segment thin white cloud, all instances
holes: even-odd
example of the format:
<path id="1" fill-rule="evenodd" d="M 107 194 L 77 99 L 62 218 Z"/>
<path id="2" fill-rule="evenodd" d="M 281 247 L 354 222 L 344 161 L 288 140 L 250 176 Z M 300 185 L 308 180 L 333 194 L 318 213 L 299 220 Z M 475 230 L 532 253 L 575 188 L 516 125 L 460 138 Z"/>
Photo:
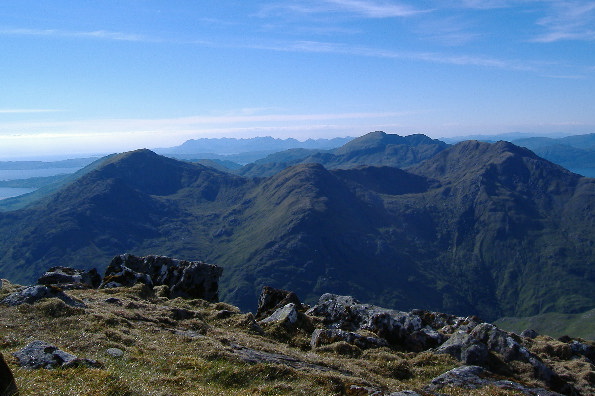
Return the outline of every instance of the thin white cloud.
<path id="1" fill-rule="evenodd" d="M 476 66 L 521 71 L 532 71 L 537 68 L 528 62 L 510 60 L 474 55 L 457 55 L 434 52 L 402 52 L 391 50 L 366 47 L 357 47 L 334 43 L 314 41 L 298 41 L 291 43 L 283 43 L 253 46 L 255 48 L 269 50 L 291 52 L 291 51 L 302 52 L 341 54 L 360 56 L 418 61 L 433 63 L 466 66 Z"/>
<path id="2" fill-rule="evenodd" d="M 380 2 L 376 1 L 348 0 L 324 0 L 328 3 L 335 5 L 343 10 L 355 13 L 365 17 L 374 18 L 408 17 L 429 11 L 414 8 L 410 6 L 398 3 L 384 1 Z"/>
<path id="3" fill-rule="evenodd" d="M 310 2 L 306 1 L 299 4 L 295 2 L 279 2 L 262 7 L 260 11 L 257 15 L 261 17 L 267 17 L 273 14 L 285 13 L 302 14 L 345 13 L 367 18 L 391 18 L 410 17 L 421 13 L 425 13 L 432 10 L 420 9 L 400 2 L 388 1 L 352 0 L 319 0 Z"/>
<path id="4" fill-rule="evenodd" d="M 113 32 L 104 30 L 86 31 L 71 31 L 55 29 L 32 29 L 15 28 L 11 29 L 0 29 L 0 35 L 29 36 L 43 36 L 52 37 L 75 38 L 89 38 L 119 41 L 151 42 L 160 41 L 160 40 L 142 35 L 119 32 Z"/>
<path id="5" fill-rule="evenodd" d="M 531 40 L 535 42 L 549 43 L 568 40 L 595 41 L 595 1 L 583 1 L 551 0 L 547 16 L 540 19 L 537 23 L 547 31 Z"/>
<path id="6" fill-rule="evenodd" d="M 45 113 L 62 112 L 62 110 L 50 109 L 0 109 L 0 114 L 17 114 L 38 113 Z"/>

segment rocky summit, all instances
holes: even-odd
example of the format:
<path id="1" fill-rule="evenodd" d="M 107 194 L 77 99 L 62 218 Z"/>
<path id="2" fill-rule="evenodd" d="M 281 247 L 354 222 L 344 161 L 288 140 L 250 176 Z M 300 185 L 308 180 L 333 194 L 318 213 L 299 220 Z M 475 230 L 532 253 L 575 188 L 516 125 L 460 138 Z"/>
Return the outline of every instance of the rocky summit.
<path id="1" fill-rule="evenodd" d="M 158 275 L 194 267 L 190 262 L 155 256 L 139 257 L 121 254 L 112 261 L 104 278 L 111 287 L 77 288 L 61 291 L 70 301 L 82 301 L 84 305 L 69 305 L 62 295 L 39 294 L 37 299 L 16 299 L 27 289 L 4 280 L 0 295 L 3 306 L 0 316 L 0 352 L 8 358 L 4 370 L 8 379 L 5 386 L 24 395 L 59 393 L 83 395 L 234 395 L 257 394 L 295 395 L 364 395 L 387 396 L 411 395 L 432 396 L 453 395 L 531 396 L 590 395 L 595 393 L 595 343 L 568 337 L 556 339 L 527 331 L 520 335 L 507 332 L 474 316 L 466 317 L 424 310 L 399 311 L 361 302 L 353 297 L 328 293 L 321 296 L 313 307 L 303 303 L 295 292 L 267 287 L 262 288 L 257 316 L 230 305 L 189 295 L 179 296 L 168 293 L 169 283 L 147 283 Z M 124 266 L 134 272 L 135 282 L 116 284 L 112 275 L 122 273 Z"/>

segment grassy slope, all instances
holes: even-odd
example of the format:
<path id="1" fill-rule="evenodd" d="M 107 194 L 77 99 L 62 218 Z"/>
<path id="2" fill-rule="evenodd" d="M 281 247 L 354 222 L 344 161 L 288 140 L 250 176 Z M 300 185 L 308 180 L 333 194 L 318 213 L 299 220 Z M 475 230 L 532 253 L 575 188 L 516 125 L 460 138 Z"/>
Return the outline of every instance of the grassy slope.
<path id="1" fill-rule="evenodd" d="M 53 299 L 31 306 L 3 308 L 0 317 L 0 350 L 9 360 L 22 396 L 33 395 L 202 395 L 340 395 L 350 384 L 360 384 L 394 390 L 419 388 L 433 377 L 457 365 L 450 357 L 425 354 L 415 355 L 385 348 L 367 352 L 357 358 L 331 352 L 309 352 L 307 335 L 298 332 L 291 335 L 271 326 L 266 335 L 259 335 L 250 330 L 253 315 L 240 313 L 236 308 L 223 303 L 208 303 L 202 300 L 171 300 L 143 295 L 143 288 L 96 290 L 69 292 L 72 296 L 84 300 L 89 308 L 73 309 Z M 105 365 L 105 370 L 86 368 L 63 370 L 28 370 L 18 368 L 10 353 L 21 348 L 31 341 L 30 334 L 80 357 L 98 360 Z M 279 364 L 264 363 L 254 364 L 245 363 L 231 352 L 230 343 L 268 352 L 285 354 L 315 365 L 328 367 L 328 371 L 293 368 Z M 190 311 L 197 317 L 177 321 L 172 314 L 176 308 Z M 126 351 L 123 358 L 110 358 L 105 351 L 109 348 L 118 348 Z M 104 300 L 111 297 L 120 299 L 122 305 L 108 304 Z M 236 312 L 223 320 L 220 310 Z M 195 336 L 176 334 L 176 330 L 189 332 Z M 13 287 L 9 285 L 0 294 L 4 295 Z"/>

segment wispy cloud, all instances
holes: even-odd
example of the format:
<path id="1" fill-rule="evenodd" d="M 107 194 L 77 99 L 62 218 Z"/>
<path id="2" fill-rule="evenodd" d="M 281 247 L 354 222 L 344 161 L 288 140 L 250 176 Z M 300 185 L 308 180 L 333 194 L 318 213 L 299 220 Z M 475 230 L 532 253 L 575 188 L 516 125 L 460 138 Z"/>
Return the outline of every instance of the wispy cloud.
<path id="1" fill-rule="evenodd" d="M 31 29 L 15 28 L 13 29 L 0 29 L 0 35 L 29 36 L 43 36 L 52 37 L 75 38 L 89 38 L 119 41 L 152 42 L 159 41 L 161 40 L 142 35 L 108 31 L 104 30 L 84 31 L 73 31 L 54 29 Z"/>
<path id="2" fill-rule="evenodd" d="M 0 109 L 0 114 L 17 114 L 38 113 L 48 113 L 61 112 L 64 110 L 48 109 Z"/>
<path id="3" fill-rule="evenodd" d="M 314 41 L 296 41 L 292 42 L 262 44 L 252 47 L 260 49 L 289 52 L 293 51 L 302 52 L 340 54 L 381 58 L 396 59 L 465 66 L 476 66 L 521 71 L 533 71 L 537 68 L 529 62 L 523 61 L 509 60 L 477 55 L 455 54 L 448 54 L 436 52 L 402 52 L 386 49 L 353 46 L 337 43 Z"/>
<path id="4" fill-rule="evenodd" d="M 537 23 L 546 29 L 546 32 L 534 38 L 532 41 L 546 43 L 568 40 L 595 41 L 595 1 L 583 1 L 551 0 L 548 12 L 549 15 L 539 20 Z"/>
<path id="5" fill-rule="evenodd" d="M 307 1 L 297 4 L 294 2 L 279 2 L 267 5 L 262 8 L 258 15 L 262 17 L 270 16 L 272 13 L 285 12 L 300 14 L 344 13 L 350 14 L 367 18 L 386 18 L 409 17 L 422 13 L 430 12 L 431 10 L 417 8 L 400 2 L 388 1 L 352 0 L 319 0 L 311 2 Z"/>
<path id="6" fill-rule="evenodd" d="M 427 10 L 418 9 L 404 4 L 384 1 L 380 2 L 376 1 L 348 0 L 325 0 L 327 3 L 335 5 L 340 9 L 358 14 L 365 17 L 374 18 L 408 17 L 421 13 L 428 12 Z"/>

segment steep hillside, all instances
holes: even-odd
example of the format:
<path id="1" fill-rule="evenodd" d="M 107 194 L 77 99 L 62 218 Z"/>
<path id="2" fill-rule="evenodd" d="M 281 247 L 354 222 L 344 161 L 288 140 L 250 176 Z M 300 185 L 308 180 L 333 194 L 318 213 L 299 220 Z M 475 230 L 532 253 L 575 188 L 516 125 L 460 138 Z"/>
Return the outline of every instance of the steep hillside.
<path id="1" fill-rule="evenodd" d="M 254 163 L 244 166 L 238 173 L 245 176 L 270 176 L 286 167 L 302 163 L 319 163 L 330 169 L 346 169 L 362 165 L 381 166 L 387 166 L 403 168 L 422 162 L 449 146 L 445 143 L 420 134 L 405 136 L 376 131 L 353 140 L 340 147 L 333 150 L 313 152 L 312 150 L 290 150 L 276 153 Z"/>
<path id="2" fill-rule="evenodd" d="M 494 144 L 467 141 L 441 151 L 436 156 L 406 171 L 391 167 L 361 167 L 331 170 L 312 162 L 290 167 L 267 178 L 242 178 L 196 164 L 180 162 L 142 150 L 113 157 L 34 208 L 0 214 L 0 274 L 21 284 L 31 282 L 47 267 L 71 262 L 86 268 L 104 266 L 110 257 L 120 253 L 169 255 L 191 260 L 200 259 L 223 266 L 226 274 L 220 288 L 220 297 L 245 309 L 253 308 L 257 293 L 264 284 L 296 291 L 309 303 L 323 292 L 353 295 L 362 300 L 401 309 L 423 308 L 463 315 L 478 314 L 487 321 L 504 316 L 525 316 L 548 312 L 583 312 L 595 306 L 595 216 L 592 206 L 595 201 L 595 181 L 570 172 L 539 157 L 527 150 L 502 141 Z M 385 138 L 377 133 L 368 144 L 357 146 L 364 152 Z"/>

